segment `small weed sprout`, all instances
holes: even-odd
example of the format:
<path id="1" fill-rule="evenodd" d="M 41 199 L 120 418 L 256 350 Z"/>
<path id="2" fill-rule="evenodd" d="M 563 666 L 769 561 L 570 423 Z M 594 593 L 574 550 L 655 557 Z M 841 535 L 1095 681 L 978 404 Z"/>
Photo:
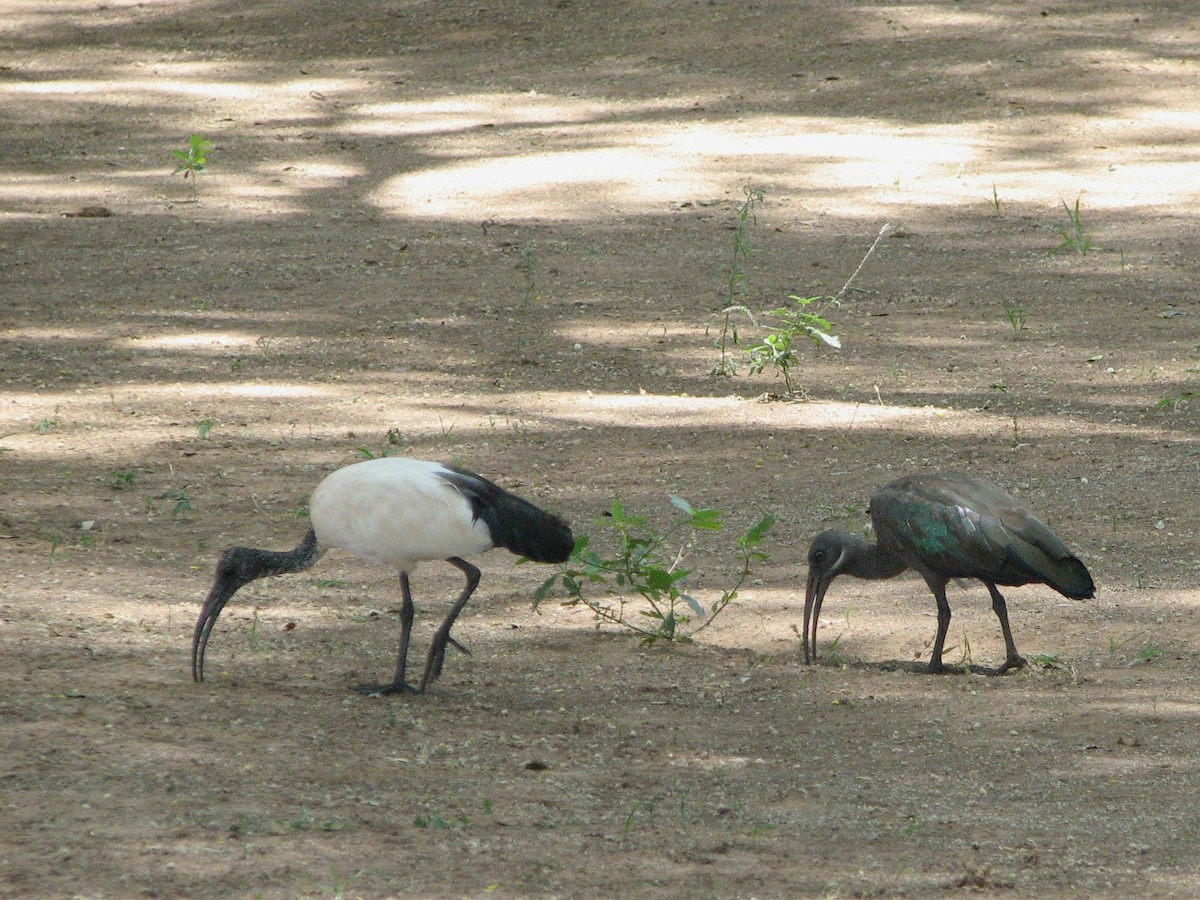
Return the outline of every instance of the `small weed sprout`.
<path id="1" fill-rule="evenodd" d="M 1136 633 L 1122 641 L 1118 641 L 1114 638 L 1109 637 L 1109 655 L 1117 656 L 1126 661 L 1127 666 L 1132 667 L 1149 663 L 1163 655 L 1165 650 L 1144 633 Z M 1124 652 L 1128 646 L 1137 641 L 1140 641 L 1132 658 L 1128 658 Z"/>
<path id="2" fill-rule="evenodd" d="M 114 470 L 109 472 L 106 478 L 106 483 L 115 490 L 119 490 L 131 486 L 135 483 L 137 475 L 135 471 L 118 471 Z"/>
<path id="3" fill-rule="evenodd" d="M 59 407 L 56 405 L 54 415 L 50 418 L 42 419 L 31 427 L 34 432 L 43 434 L 51 431 L 58 427 L 61 423 L 59 415 Z"/>
<path id="4" fill-rule="evenodd" d="M 731 349 L 739 344 L 737 324 L 732 314 L 740 312 L 754 319 L 748 308 L 740 302 L 745 292 L 749 276 L 746 265 L 752 254 L 749 236 L 749 228 L 757 223 L 755 207 L 764 203 L 764 192 L 745 188 L 746 199 L 739 209 L 733 231 L 732 254 L 727 271 L 728 276 L 724 301 L 722 329 L 716 343 L 722 355 L 710 374 L 718 376 L 733 376 L 737 370 L 736 358 L 732 354 Z"/>
<path id="5" fill-rule="evenodd" d="M 1006 303 L 1003 306 L 1004 315 L 1013 332 L 1013 338 L 1017 340 L 1021 339 L 1026 328 L 1026 320 L 1024 307 L 1018 303 Z"/>
<path id="6" fill-rule="evenodd" d="M 991 203 L 997 216 L 1003 215 L 1001 202 L 998 196 L 998 191 L 994 182 L 992 185 L 992 198 Z"/>
<path id="7" fill-rule="evenodd" d="M 1056 250 L 1073 249 L 1082 256 L 1088 254 L 1092 248 L 1092 235 L 1084 229 L 1081 218 L 1080 204 L 1082 194 L 1076 198 L 1073 208 L 1067 204 L 1065 200 L 1060 201 L 1068 218 L 1068 226 L 1059 225 L 1058 229 L 1063 240 Z"/>
<path id="8" fill-rule="evenodd" d="M 212 429 L 217 425 L 217 421 L 212 418 L 205 418 L 198 423 L 198 435 L 201 440 L 206 440 Z"/>
<path id="9" fill-rule="evenodd" d="M 342 831 L 346 826 L 342 820 L 336 817 L 318 821 L 309 808 L 302 806 L 299 814 L 296 818 L 282 823 L 289 831 L 307 831 L 316 830 L 328 832 Z"/>
<path id="10" fill-rule="evenodd" d="M 184 150 L 173 150 L 172 155 L 179 161 L 172 174 L 182 174 L 185 181 L 191 178 L 190 185 L 194 196 L 196 189 L 196 177 L 207 168 L 207 151 L 212 146 L 212 142 L 197 134 L 190 135 L 188 148 Z"/>
<path id="11" fill-rule="evenodd" d="M 355 455 L 365 460 L 390 457 L 396 454 L 401 449 L 404 442 L 403 436 L 398 428 L 390 428 L 385 434 L 385 442 L 378 454 L 365 446 L 356 447 Z"/>
<path id="12" fill-rule="evenodd" d="M 692 571 L 681 566 L 687 551 L 687 543 L 674 551 L 667 547 L 680 533 L 721 531 L 721 510 L 694 507 L 683 498 L 671 495 L 670 502 L 680 514 L 665 532 L 654 531 L 647 518 L 629 513 L 620 499 L 614 501 L 608 514 L 595 524 L 616 533 L 617 547 L 612 556 L 604 556 L 590 548 L 590 535 L 579 535 L 573 553 L 561 571 L 545 581 L 535 594 L 534 609 L 560 584 L 567 594 L 563 606 L 584 606 L 596 615 L 597 625 L 614 624 L 635 632 L 647 644 L 659 641 L 688 641 L 711 624 L 738 597 L 738 591 L 750 576 L 752 564 L 768 558 L 758 547 L 775 521 L 774 515 L 765 515 L 737 540 L 737 557 L 741 566 L 733 586 L 725 590 L 707 609 L 684 589 L 684 581 Z M 600 587 L 605 596 L 599 598 L 589 595 L 588 587 Z"/>
<path id="13" fill-rule="evenodd" d="M 1154 405 L 1153 409 L 1164 409 L 1169 408 L 1174 412 L 1178 412 L 1180 408 L 1187 405 L 1194 399 L 1200 396 L 1200 386 L 1192 382 L 1176 393 L 1162 398 Z M 1197 364 L 1185 370 L 1185 374 L 1191 375 L 1200 374 L 1200 361 Z M 1200 356 L 1200 346 L 1196 346 L 1193 352 Z"/>
<path id="14" fill-rule="evenodd" d="M 844 634 L 838 634 L 827 646 L 824 651 L 824 655 L 826 663 L 841 667 L 845 667 L 847 663 L 845 657 L 840 653 L 839 646 Z"/>

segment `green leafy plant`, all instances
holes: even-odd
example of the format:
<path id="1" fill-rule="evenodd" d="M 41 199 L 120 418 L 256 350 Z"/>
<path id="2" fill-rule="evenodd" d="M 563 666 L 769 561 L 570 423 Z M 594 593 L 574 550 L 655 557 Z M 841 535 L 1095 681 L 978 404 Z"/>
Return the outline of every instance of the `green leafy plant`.
<path id="1" fill-rule="evenodd" d="M 1002 206 L 995 183 L 992 184 L 992 198 L 991 202 L 997 216 L 1002 216 Z"/>
<path id="2" fill-rule="evenodd" d="M 193 511 L 194 508 L 186 487 L 167 492 L 162 496 L 174 502 L 171 513 L 172 518 L 177 518 L 186 513 Z"/>
<path id="3" fill-rule="evenodd" d="M 854 271 L 838 293 L 831 297 L 788 295 L 789 305 L 782 306 L 764 314 L 765 324 L 760 324 L 752 312 L 744 305 L 729 306 L 724 310 L 727 324 L 734 313 L 746 315 L 754 326 L 761 328 L 766 332 L 758 341 L 742 349 L 749 360 L 751 374 L 760 374 L 768 368 L 776 369 L 783 376 L 787 395 L 797 393 L 797 386 L 792 377 L 793 369 L 800 363 L 797 353 L 798 337 L 805 338 L 819 346 L 841 347 L 840 339 L 831 333 L 832 325 L 825 315 L 827 309 L 839 306 L 877 247 L 884 234 L 891 228 L 890 224 L 884 224 Z M 726 348 L 722 347 L 722 365 Z"/>
<path id="4" fill-rule="evenodd" d="M 822 301 L 821 297 L 804 297 L 789 295 L 788 299 L 796 305 L 776 308 L 767 314 L 780 324 L 764 326 L 766 332 L 759 342 L 745 349 L 750 361 L 749 368 L 752 374 L 760 374 L 768 366 L 778 369 L 783 376 L 786 391 L 789 395 L 796 392 L 792 379 L 792 369 L 799 361 L 794 349 L 797 336 L 806 338 L 818 345 L 824 344 L 840 350 L 840 339 L 830 333 L 831 323 L 819 313 L 810 310 L 811 305 Z"/>
<path id="5" fill-rule="evenodd" d="M 1081 217 L 1080 202 L 1081 204 L 1081 193 L 1075 201 L 1073 208 L 1067 204 L 1065 200 L 1060 201 L 1068 218 L 1068 225 L 1059 225 L 1058 229 L 1063 239 L 1057 250 L 1072 249 L 1083 256 L 1092 250 L 1092 235 L 1084 228 Z"/>
<path id="6" fill-rule="evenodd" d="M 190 177 L 193 194 L 196 189 L 196 177 L 207 168 L 207 151 L 212 146 L 212 142 L 197 134 L 191 134 L 187 150 L 173 150 L 172 155 L 179 161 L 172 175 L 182 173 L 186 182 Z"/>
<path id="7" fill-rule="evenodd" d="M 217 421 L 212 418 L 205 418 L 198 423 L 198 434 L 201 440 L 205 440 L 213 428 L 217 425 Z"/>
<path id="8" fill-rule="evenodd" d="M 720 376 L 731 376 L 737 373 L 737 362 L 730 349 L 739 344 L 737 323 L 732 314 L 739 312 L 752 316 L 747 308 L 739 302 L 744 294 L 749 276 L 746 265 L 752 254 L 749 236 L 749 228 L 757 223 L 755 207 L 764 202 L 764 192 L 745 188 L 746 199 L 740 206 L 733 230 L 732 254 L 727 270 L 727 279 L 721 332 L 715 344 L 722 355 L 710 374 Z"/>
<path id="9" fill-rule="evenodd" d="M 727 589 L 707 608 L 687 592 L 683 584 L 692 571 L 682 566 L 689 545 L 676 547 L 673 541 L 682 533 L 721 531 L 720 510 L 694 507 L 680 496 L 668 496 L 679 515 L 664 532 L 655 531 L 646 517 L 630 514 L 620 499 L 615 499 L 607 515 L 595 524 L 616 535 L 616 550 L 607 557 L 592 549 L 589 535 L 580 535 L 563 571 L 548 578 L 535 594 L 534 609 L 560 584 L 566 593 L 565 606 L 583 606 L 595 613 L 597 625 L 614 624 L 638 633 L 644 642 L 690 640 L 715 620 L 737 598 L 739 589 L 749 577 L 752 564 L 768 557 L 758 548 L 776 519 L 769 513 L 738 538 L 736 552 L 741 566 L 733 586 Z M 601 597 L 590 596 L 588 589 L 600 587 Z"/>

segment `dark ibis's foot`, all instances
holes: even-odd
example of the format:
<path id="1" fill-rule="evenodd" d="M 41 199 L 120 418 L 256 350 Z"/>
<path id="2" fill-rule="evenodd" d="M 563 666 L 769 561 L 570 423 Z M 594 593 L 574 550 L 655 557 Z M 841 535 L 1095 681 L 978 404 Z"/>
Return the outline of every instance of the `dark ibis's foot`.
<path id="1" fill-rule="evenodd" d="M 931 660 L 927 670 L 928 674 L 946 674 L 950 672 L 940 659 L 935 660 Z"/>
<path id="2" fill-rule="evenodd" d="M 351 689 L 356 692 L 368 696 L 402 694 L 418 694 L 423 692 L 423 685 L 419 688 L 404 682 L 386 684 L 361 684 L 352 686 Z"/>
<path id="3" fill-rule="evenodd" d="M 1012 669 L 1019 669 L 1027 666 L 1027 661 L 1019 655 L 1008 659 L 995 672 L 996 675 L 1001 675 Z"/>
<path id="4" fill-rule="evenodd" d="M 461 652 L 468 656 L 472 655 L 471 651 L 453 637 L 447 636 L 447 642 Z"/>

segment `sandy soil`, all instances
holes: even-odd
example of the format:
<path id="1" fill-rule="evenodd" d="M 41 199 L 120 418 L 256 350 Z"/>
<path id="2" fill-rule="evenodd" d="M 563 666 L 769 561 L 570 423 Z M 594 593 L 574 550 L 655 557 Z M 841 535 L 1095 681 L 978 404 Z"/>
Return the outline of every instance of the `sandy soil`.
<path id="1" fill-rule="evenodd" d="M 1191 3 L 765 2 L 297 2 L 0 0 L 0 573 L 0 892 L 7 896 L 500 896 L 855 897 L 957 892 L 1007 897 L 1200 895 L 1199 655 L 1200 337 L 1196 299 L 1200 32 Z M 289 548 L 304 534 L 306 497 L 321 476 L 367 451 L 457 461 L 562 514 L 603 547 L 597 520 L 615 497 L 667 528 L 670 492 L 723 511 L 727 528 L 688 549 L 694 594 L 710 603 L 734 577 L 733 538 L 767 511 L 780 517 L 743 595 L 695 644 L 651 646 L 552 600 L 532 612 L 531 594 L 551 571 L 494 552 L 457 632 L 473 655 L 451 654 L 444 677 L 423 697 L 363 698 L 347 686 L 390 675 L 398 631 L 396 576 L 341 553 L 308 573 L 254 584 L 236 598 L 214 632 L 203 686 L 187 672 L 191 632 L 220 550 L 233 544 Z M 952 592 L 951 676 L 925 675 L 935 609 L 920 580 L 837 582 L 824 608 L 821 665 L 803 666 L 798 639 L 807 543 L 823 527 L 864 528 L 870 490 L 900 472 L 965 470 L 1013 490 L 1076 548 L 1100 586 L 1096 600 L 1073 603 L 1038 585 L 1008 592 L 1017 646 L 1038 665 L 994 679 L 1004 648 L 982 586 Z M 747 190 L 759 191 L 736 299 L 760 316 L 789 296 L 835 296 L 888 227 L 839 306 L 825 306 L 843 349 L 803 347 L 794 375 L 805 395 L 781 402 L 778 373 L 713 378 L 738 218 Z M 455 569 L 432 563 L 416 574 L 418 656 L 461 582 Z M 207 169 L 193 180 L 171 172 L 192 133 L 212 140 Z"/>

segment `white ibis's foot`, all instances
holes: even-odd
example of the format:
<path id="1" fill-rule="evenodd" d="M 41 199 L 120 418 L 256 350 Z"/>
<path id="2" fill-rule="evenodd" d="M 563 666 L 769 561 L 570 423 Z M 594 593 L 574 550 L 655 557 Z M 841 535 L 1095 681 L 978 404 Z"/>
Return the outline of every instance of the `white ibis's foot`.
<path id="1" fill-rule="evenodd" d="M 1027 666 L 1027 660 L 1018 655 L 1017 656 L 1008 658 L 995 672 L 996 675 L 1001 675 L 1012 669 L 1019 669 Z"/>
<path id="2" fill-rule="evenodd" d="M 434 634 L 420 687 L 421 693 L 431 683 L 441 675 L 447 645 L 453 645 L 458 649 L 470 655 L 461 644 L 447 634 Z"/>
<path id="3" fill-rule="evenodd" d="M 402 694 L 406 693 L 413 694 L 423 693 L 424 686 L 417 688 L 404 681 L 387 684 L 361 684 L 352 686 L 352 691 L 368 696 Z"/>

